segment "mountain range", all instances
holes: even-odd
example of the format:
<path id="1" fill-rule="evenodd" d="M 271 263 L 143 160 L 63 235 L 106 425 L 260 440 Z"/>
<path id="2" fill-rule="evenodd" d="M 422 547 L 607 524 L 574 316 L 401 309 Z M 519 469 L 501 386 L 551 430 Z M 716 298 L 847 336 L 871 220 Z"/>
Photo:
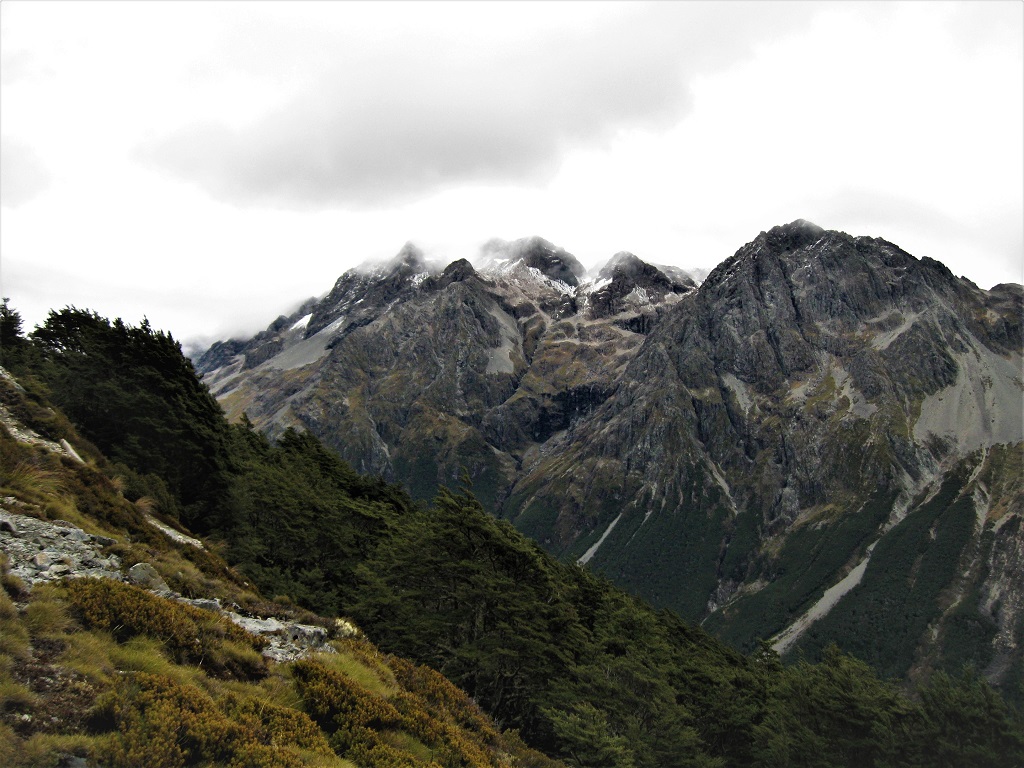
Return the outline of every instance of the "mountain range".
<path id="1" fill-rule="evenodd" d="M 828 231 L 802 220 L 761 233 L 697 283 L 686 274 L 621 252 L 591 276 L 571 254 L 539 238 L 487 244 L 479 260 L 432 265 L 410 244 L 387 264 L 347 271 L 323 298 L 312 299 L 250 339 L 217 342 L 195 364 L 226 413 L 274 437 L 291 428 L 312 432 L 362 473 L 383 475 L 423 499 L 465 477 L 482 504 L 563 560 L 579 562 L 660 607 L 670 608 L 746 652 L 767 638 L 780 653 L 820 658 L 829 642 L 873 664 L 884 676 L 914 679 L 936 668 L 972 663 L 1012 699 L 1022 699 L 1024 620 L 1024 455 L 1023 290 L 1018 284 L 982 289 L 930 258 L 916 258 L 886 240 Z"/>
<path id="2" fill-rule="evenodd" d="M 776 571 L 705 617 L 705 629 L 626 593 L 594 568 L 634 513 L 624 508 L 580 557 L 563 548 L 561 562 L 471 495 L 469 471 L 428 500 L 414 500 L 401 486 L 355 470 L 307 429 L 285 428 L 269 440 L 243 415 L 231 423 L 173 337 L 144 323 L 137 327 L 73 307 L 51 312 L 44 325 L 23 336 L 20 315 L 3 301 L 0 310 L 0 764 L 14 768 L 222 765 L 297 768 L 301 766 L 555 768 L 710 768 L 714 766 L 975 766 L 1024 766 L 1024 739 L 1012 622 L 1020 583 L 1012 581 L 1019 530 L 1020 445 L 997 443 L 952 461 L 891 527 L 867 528 L 886 509 L 883 485 L 864 508 L 768 531 L 750 559 Z M 885 674 L 829 643 L 816 664 L 799 657 L 786 664 L 766 641 L 742 654 L 708 632 L 735 639 L 755 598 L 770 610 L 809 587 L 847 544 L 867 537 L 870 560 L 853 568 L 773 643 L 791 658 L 793 644 L 807 655 L 835 617 L 856 616 L 840 638 Z M 699 289 L 680 283 L 671 292 L 651 270 L 621 256 L 598 287 L 584 277 L 550 311 L 586 314 L 587 297 L 614 283 L 617 266 L 652 279 L 646 302 L 615 305 L 635 289 L 608 291 L 612 323 L 645 317 L 623 377 Z M 910 680 L 886 680 L 933 605 L 939 608 L 930 655 L 912 658 Z M 600 416 L 611 423 L 620 382 L 600 404 L 570 416 L 561 439 Z M 501 247 L 507 253 L 542 248 L 561 286 L 569 256 L 535 240 Z M 736 517 L 753 517 L 727 464 L 721 463 Z M 416 283 L 435 287 L 466 267 L 412 273 Z M 517 254 L 491 267 L 538 278 Z M 350 309 L 327 319 L 320 332 L 367 304 L 354 297 Z M 412 253 L 368 281 L 380 287 Z M 272 333 L 313 322 L 309 310 Z M 723 519 L 708 513 L 703 535 L 709 539 Z M 294 338 L 250 371 L 302 344 Z M 370 309 L 348 339 L 378 322 Z M 511 342 L 494 356 L 502 366 L 515 349 Z M 1002 697 L 978 674 L 981 669 L 1002 688 Z M 444 349 L 458 351 L 463 340 L 452 336 Z"/>

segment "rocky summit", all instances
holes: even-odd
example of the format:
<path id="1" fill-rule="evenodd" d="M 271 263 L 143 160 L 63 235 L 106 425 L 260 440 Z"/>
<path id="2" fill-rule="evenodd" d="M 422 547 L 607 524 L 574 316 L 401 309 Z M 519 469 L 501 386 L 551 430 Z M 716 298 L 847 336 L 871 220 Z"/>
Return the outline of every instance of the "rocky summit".
<path id="1" fill-rule="evenodd" d="M 581 562 L 660 606 L 669 607 L 747 651 L 765 637 L 783 652 L 818 656 L 831 641 L 869 661 L 889 676 L 910 677 L 972 661 L 991 680 L 1013 690 L 1023 678 L 1024 602 L 1023 289 L 1017 284 L 983 290 L 929 258 L 918 259 L 883 239 L 847 235 L 798 220 L 762 233 L 713 270 L 699 287 L 686 275 L 621 252 L 591 278 L 573 256 L 540 238 L 489 244 L 476 266 L 462 259 L 441 270 L 408 245 L 389 265 L 346 272 L 323 300 L 311 300 L 252 339 L 218 342 L 195 363 L 225 410 L 274 436 L 290 426 L 314 432 L 360 470 L 400 480 L 421 498 L 466 476 L 486 506 L 561 557 Z"/>

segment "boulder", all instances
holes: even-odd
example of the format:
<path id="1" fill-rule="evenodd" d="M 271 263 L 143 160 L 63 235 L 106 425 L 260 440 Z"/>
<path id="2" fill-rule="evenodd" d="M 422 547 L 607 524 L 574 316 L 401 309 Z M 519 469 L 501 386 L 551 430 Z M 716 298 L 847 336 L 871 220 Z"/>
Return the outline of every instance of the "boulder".
<path id="1" fill-rule="evenodd" d="M 169 587 L 151 564 L 142 562 L 133 566 L 128 570 L 127 579 L 131 584 L 159 593 L 166 592 L 170 592 Z"/>

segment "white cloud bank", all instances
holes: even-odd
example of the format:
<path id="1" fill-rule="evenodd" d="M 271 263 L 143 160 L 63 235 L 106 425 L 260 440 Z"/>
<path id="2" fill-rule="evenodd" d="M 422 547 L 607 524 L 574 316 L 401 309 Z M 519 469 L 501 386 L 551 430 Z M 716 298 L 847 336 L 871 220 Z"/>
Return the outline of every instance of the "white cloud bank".
<path id="1" fill-rule="evenodd" d="M 3 164 L 0 288 L 32 326 L 51 308 L 72 304 L 135 322 L 143 316 L 183 339 L 259 329 L 292 304 L 327 290 L 340 273 L 369 257 L 390 257 L 409 239 L 439 259 L 469 256 L 491 237 L 544 236 L 591 265 L 625 249 L 658 263 L 711 267 L 765 228 L 802 217 L 832 229 L 884 237 L 918 256 L 931 255 L 983 286 L 1022 279 L 1024 208 L 1022 6 L 1018 3 L 377 3 L 109 3 L 77 2 L 0 4 Z"/>
<path id="2" fill-rule="evenodd" d="M 365 28 L 340 25 L 330 34 L 318 30 L 306 43 L 330 52 L 284 101 L 240 129 L 215 122 L 193 123 L 146 144 L 141 155 L 198 185 L 220 200 L 277 207 L 376 207 L 413 200 L 436 191 L 465 183 L 542 184 L 551 181 L 567 148 L 600 145 L 625 127 L 664 128 L 678 121 L 690 108 L 689 80 L 749 55 L 755 40 L 807 21 L 808 9 L 760 4 L 694 5 L 664 3 L 648 7 L 613 6 L 579 27 L 570 13 L 560 21 L 547 19 L 548 6 L 384 5 L 362 24 L 381 23 L 382 31 L 367 42 Z M 239 34 L 265 39 L 285 67 L 306 55 L 294 45 L 311 30 L 287 30 L 278 36 L 246 25 Z M 403 29 L 420 30 L 416 35 L 383 34 L 396 15 Z"/>

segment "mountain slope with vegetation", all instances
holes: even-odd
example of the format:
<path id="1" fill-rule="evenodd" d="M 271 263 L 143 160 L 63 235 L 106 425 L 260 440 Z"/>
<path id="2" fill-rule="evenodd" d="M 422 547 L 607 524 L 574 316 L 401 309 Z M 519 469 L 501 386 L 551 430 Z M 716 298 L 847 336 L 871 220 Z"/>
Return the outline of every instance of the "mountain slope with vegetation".
<path id="1" fill-rule="evenodd" d="M 67 308 L 27 339 L 17 333 L 17 316 L 5 306 L 0 331 L 6 333 L 1 362 L 23 382 L 0 381 L 6 417 L 0 440 L 4 508 L 9 514 L 63 520 L 104 545 L 103 560 L 150 563 L 172 592 L 194 600 L 234 603 L 255 613 L 276 611 L 338 632 L 337 625 L 307 612 L 352 616 L 385 655 L 361 637 L 332 639 L 333 651 L 281 664 L 264 661 L 259 640 L 224 623 L 220 615 L 113 581 L 58 580 L 29 588 L 9 574 L 3 580 L 2 745 L 12 764 L 52 764 L 60 754 L 76 754 L 102 765 L 551 765 L 522 742 L 575 766 L 870 765 L 1007 765 L 1024 761 L 1024 733 L 1019 717 L 978 676 L 937 674 L 908 694 L 832 646 L 819 664 L 784 665 L 766 646 L 745 657 L 665 610 L 655 610 L 578 566 L 558 562 L 508 524 L 491 517 L 470 493 L 442 489 L 431 505 L 414 502 L 397 486 L 359 475 L 311 436 L 287 431 L 273 444 L 246 424 L 228 424 L 170 336 Z M 189 495 L 159 468 L 194 440 L 200 440 L 204 474 Z M 104 401 L 120 403 L 119 429 L 87 426 Z M 138 383 L 161 378 L 162 408 L 137 393 Z M 136 359 L 118 357 L 125 335 L 143 348 Z M 164 528 L 188 527 L 173 538 L 146 520 L 155 512 Z M 182 538 L 192 533 L 207 539 L 202 549 Z M 85 462 L 53 449 L 63 441 Z M 30 427 L 44 443 L 25 441 Z"/>
<path id="2" fill-rule="evenodd" d="M 168 487 L 155 476 L 126 477 L 127 465 L 113 465 L 48 400 L 45 385 L 28 374 L 24 386 L 4 372 L 0 387 L 0 733 L 0 764 L 7 766 L 82 765 L 116 767 L 210 765 L 254 766 L 538 766 L 557 765 L 524 745 L 514 733 L 502 734 L 471 699 L 434 671 L 380 651 L 347 621 L 319 617 L 282 595 L 270 602 L 205 544 L 176 530 L 181 522 L 161 514 L 152 496 L 132 498 L 131 483 Z M 201 406 L 203 389 L 197 386 L 193 403 L 166 401 L 160 432 L 173 441 L 169 426 L 192 406 Z M 170 340 L 147 329 L 135 329 L 154 352 Z M 19 356 L 9 345 L 4 348 L 5 363 Z M 105 324 L 111 339 L 125 330 Z M 180 372 L 190 367 L 176 351 Z M 305 642 L 300 632 L 316 636 L 316 643 Z M 291 649 L 288 654 L 270 653 L 271 647 Z M 82 325 L 97 329 L 94 315 Z"/>
<path id="3" fill-rule="evenodd" d="M 577 561 L 658 606 L 669 608 L 748 653 L 767 637 L 781 654 L 819 659 L 831 641 L 868 659 L 887 675 L 922 681 L 936 668 L 956 672 L 967 658 L 1009 697 L 1024 703 L 1024 485 L 1024 290 L 1017 284 L 983 290 L 929 258 L 917 258 L 881 238 L 856 237 L 799 220 L 761 233 L 694 286 L 629 254 L 619 254 L 591 281 L 568 253 L 536 238 L 499 249 L 473 267 L 462 260 L 434 272 L 410 249 L 375 272 L 347 272 L 325 298 L 278 322 L 254 339 L 216 345 L 196 363 L 227 412 L 274 436 L 288 425 L 315 434 L 363 472 L 384 472 L 423 499 L 458 481 L 463 466 L 482 505 L 565 561 Z"/>

